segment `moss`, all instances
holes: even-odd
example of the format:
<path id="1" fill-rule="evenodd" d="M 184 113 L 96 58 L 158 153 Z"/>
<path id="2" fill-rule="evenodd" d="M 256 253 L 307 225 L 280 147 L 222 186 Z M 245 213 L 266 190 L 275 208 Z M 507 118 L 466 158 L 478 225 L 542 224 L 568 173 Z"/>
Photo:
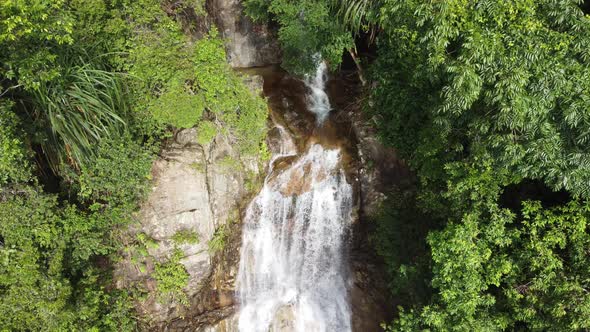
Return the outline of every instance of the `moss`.
<path id="1" fill-rule="evenodd" d="M 206 167 L 205 163 L 201 162 L 194 162 L 189 165 L 190 167 L 191 168 L 200 173 L 204 173 L 206 171 Z"/>
<path id="2" fill-rule="evenodd" d="M 246 173 L 246 176 L 244 180 L 244 189 L 249 193 L 253 193 L 258 192 L 261 188 L 264 182 L 264 178 L 256 173 L 250 170 Z"/>
<path id="3" fill-rule="evenodd" d="M 196 231 L 187 229 L 183 229 L 183 230 L 178 231 L 172 236 L 172 240 L 175 244 L 179 245 L 186 244 L 197 244 L 199 241 L 199 235 Z"/>
<path id="4" fill-rule="evenodd" d="M 197 130 L 197 142 L 201 145 L 205 145 L 211 143 L 211 142 L 215 137 L 217 133 L 217 128 L 214 123 L 213 123 L 209 121 L 203 121 L 198 125 Z"/>
<path id="5" fill-rule="evenodd" d="M 217 166 L 221 167 L 222 170 L 227 173 L 233 173 L 242 171 L 243 169 L 242 165 L 239 160 L 236 159 L 228 155 L 217 161 Z"/>

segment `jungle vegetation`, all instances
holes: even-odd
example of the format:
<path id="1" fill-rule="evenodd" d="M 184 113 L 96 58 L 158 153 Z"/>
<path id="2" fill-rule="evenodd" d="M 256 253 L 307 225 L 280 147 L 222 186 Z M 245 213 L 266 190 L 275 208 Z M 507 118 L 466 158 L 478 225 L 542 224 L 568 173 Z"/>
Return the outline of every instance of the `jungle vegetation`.
<path id="1" fill-rule="evenodd" d="M 416 177 L 407 188 L 392 187 L 379 215 L 374 217 L 373 244 L 385 262 L 392 293 L 398 303 L 393 321 L 383 323 L 387 331 L 582 331 L 590 329 L 590 2 L 579 0 L 453 0 L 441 1 L 395 0 L 244 0 L 245 12 L 257 22 L 272 22 L 283 50 L 283 68 L 298 76 L 311 71 L 321 57 L 336 71 L 344 56 L 354 59 L 365 88 L 367 117 L 378 127 L 382 142 L 396 149 Z M 202 1 L 118 0 L 5 0 L 0 2 L 0 329 L 27 331 L 121 331 L 137 329 L 132 293 L 112 288 L 110 267 L 119 259 L 121 239 L 147 189 L 151 164 L 163 142 L 179 128 L 199 127 L 199 142 L 208 143 L 219 132 L 232 135 L 243 154 L 264 151 L 266 108 L 263 100 L 251 94 L 226 63 L 222 40 L 213 26 L 199 38 L 185 33 L 184 16 L 203 15 Z M 183 299 L 181 290 L 186 274 L 176 256 L 156 273 L 163 297 Z M 190 234 L 181 234 L 178 241 L 199 241 Z"/>
<path id="2" fill-rule="evenodd" d="M 243 154 L 257 154 L 263 150 L 267 110 L 264 100 L 251 92 L 227 64 L 223 42 L 214 26 L 200 36 L 184 33 L 183 17 L 205 15 L 202 1 L 171 2 L 154 0 L 8 0 L 0 2 L 0 331 L 131 331 L 139 328 L 132 301 L 142 294 L 113 288 L 111 268 L 121 259 L 123 239 L 146 192 L 152 163 L 163 142 L 181 128 L 198 127 L 200 144 L 208 144 L 218 134 L 229 136 Z M 154 277 L 162 297 L 184 300 L 182 290 L 188 276 L 176 253 L 171 260 L 157 265 Z M 139 233 L 136 246 L 144 251 L 154 243 Z M 179 241 L 197 241 L 193 234 L 179 234 Z"/>

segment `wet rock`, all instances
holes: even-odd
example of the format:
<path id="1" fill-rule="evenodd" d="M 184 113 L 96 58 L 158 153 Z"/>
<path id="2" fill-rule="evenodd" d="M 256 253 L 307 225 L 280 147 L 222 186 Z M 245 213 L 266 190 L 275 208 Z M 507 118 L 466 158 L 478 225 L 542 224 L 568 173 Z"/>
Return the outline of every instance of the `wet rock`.
<path id="1" fill-rule="evenodd" d="M 238 332 L 238 316 L 239 315 L 235 314 L 220 321 L 213 325 L 204 327 L 201 332 Z"/>
<path id="2" fill-rule="evenodd" d="M 295 318 L 292 306 L 283 306 L 277 310 L 276 315 L 271 325 L 271 331 L 282 332 L 292 332 L 296 331 L 294 324 Z"/>
<path id="3" fill-rule="evenodd" d="M 350 292 L 350 302 L 352 314 L 352 327 L 353 331 L 381 331 L 380 323 L 389 322 L 392 313 L 394 309 L 391 299 L 388 295 L 388 286 L 384 276 L 384 271 L 379 259 L 372 255 L 355 253 L 351 263 L 352 273 L 352 286 Z"/>
<path id="4" fill-rule="evenodd" d="M 340 123 L 340 130 L 346 130 L 350 137 L 354 137 L 354 149 L 357 153 L 356 160 L 352 161 L 350 167 L 356 169 L 355 177 L 358 182 L 359 201 L 358 220 L 354 225 L 352 235 L 352 247 L 350 260 L 351 276 L 350 303 L 351 303 L 353 331 L 381 331 L 380 324 L 391 320 L 394 310 L 394 302 L 390 294 L 383 262 L 368 240 L 373 231 L 374 223 L 370 221 L 378 214 L 388 191 L 395 187 L 403 187 L 414 179 L 409 169 L 392 148 L 384 146 L 379 140 L 377 130 L 373 125 L 374 121 L 363 112 L 360 100 L 363 96 L 357 82 L 352 78 L 357 76 L 343 73 L 328 83 L 330 99 L 338 111 L 331 114 L 332 119 Z"/>

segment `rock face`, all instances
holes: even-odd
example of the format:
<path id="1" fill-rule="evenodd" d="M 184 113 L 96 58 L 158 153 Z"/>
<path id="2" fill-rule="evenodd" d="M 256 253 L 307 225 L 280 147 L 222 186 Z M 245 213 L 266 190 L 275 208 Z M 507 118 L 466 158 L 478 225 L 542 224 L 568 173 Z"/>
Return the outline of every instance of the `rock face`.
<path id="1" fill-rule="evenodd" d="M 207 11 L 222 34 L 228 41 L 226 49 L 230 66 L 238 68 L 257 67 L 281 62 L 280 48 L 277 39 L 268 27 L 263 24 L 256 24 L 243 13 L 243 7 L 240 0 L 208 0 L 207 5 Z"/>
<path id="2" fill-rule="evenodd" d="M 168 331 L 190 329 L 203 325 L 213 324 L 231 314 L 234 304 L 233 285 L 239 253 L 240 227 L 238 220 L 240 215 L 240 205 L 246 194 L 244 187 L 246 169 L 241 166 L 240 157 L 224 135 L 219 135 L 209 144 L 202 146 L 196 143 L 196 129 L 188 129 L 179 131 L 163 152 L 152 168 L 153 183 L 152 191 L 140 212 L 140 224 L 131 230 L 130 238 L 144 237 L 156 243 L 147 247 L 147 253 L 141 254 L 137 246 L 130 245 L 124 260 L 118 265 L 115 274 L 118 286 L 127 288 L 138 287 L 147 289 L 147 299 L 137 305 L 141 315 L 149 318 L 147 329 Z M 166 262 L 177 247 L 184 255 L 180 262 L 189 274 L 188 283 L 184 289 L 189 301 L 187 307 L 172 301 L 162 301 L 158 297 L 157 286 L 152 276 L 156 262 Z M 184 229 L 196 232 L 199 239 L 197 243 L 175 243 L 173 236 Z M 224 230 L 224 247 L 217 251 L 211 250 L 209 243 L 220 229 Z M 258 169 L 249 169 L 250 175 Z"/>

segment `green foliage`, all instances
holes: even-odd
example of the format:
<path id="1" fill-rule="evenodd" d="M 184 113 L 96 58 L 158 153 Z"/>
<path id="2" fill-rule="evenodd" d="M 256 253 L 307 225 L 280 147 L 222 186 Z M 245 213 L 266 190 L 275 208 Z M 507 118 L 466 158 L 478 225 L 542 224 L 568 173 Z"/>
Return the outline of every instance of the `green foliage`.
<path id="1" fill-rule="evenodd" d="M 261 161 L 266 162 L 270 160 L 272 156 L 272 154 L 266 143 L 266 141 L 262 141 L 261 145 L 260 143 L 259 154 Z"/>
<path id="2" fill-rule="evenodd" d="M 492 155 L 497 169 L 507 169 L 521 177 L 543 180 L 556 190 L 563 188 L 575 194 L 589 196 L 589 173 L 588 114 L 590 87 L 590 69 L 584 63 L 589 60 L 590 22 L 573 1 L 527 1 L 506 4 L 493 1 L 485 1 L 477 5 L 456 1 L 418 4 L 413 2 L 386 1 L 381 9 L 380 23 L 386 33 L 381 37 L 379 58 L 374 73 L 374 79 L 380 83 L 374 95 L 385 139 L 395 145 L 423 175 L 431 178 L 440 177 L 443 163 L 467 157 L 474 161 L 478 156 Z"/>
<path id="3" fill-rule="evenodd" d="M 224 173 L 228 174 L 234 174 L 241 171 L 243 167 L 240 161 L 228 155 L 221 159 L 217 161 L 216 160 L 216 165 L 221 168 Z"/>
<path id="4" fill-rule="evenodd" d="M 74 25 L 73 17 L 65 9 L 68 3 L 63 0 L 52 1 L 42 0 L 20 0 L 16 1 L 3 1 L 0 7 L 0 44 L 3 50 L 0 55 L 1 70 L 0 75 L 16 82 L 9 87 L 22 86 L 28 89 L 35 90 L 42 83 L 47 82 L 59 76 L 59 68 L 56 64 L 57 53 L 55 49 L 61 45 L 73 43 L 72 33 Z"/>
<path id="5" fill-rule="evenodd" d="M 41 141 L 45 153 L 52 168 L 57 171 L 66 164 L 72 165 L 76 168 L 91 163 L 96 156 L 94 147 L 104 139 L 117 138 L 125 130 L 126 124 L 124 119 L 127 107 L 126 101 L 119 79 L 116 74 L 100 70 L 91 69 L 86 66 L 80 67 L 76 66 L 64 73 L 61 79 L 41 84 L 33 93 L 34 105 L 30 111 L 39 126 L 47 131 L 47 138 Z"/>
<path id="6" fill-rule="evenodd" d="M 264 178 L 258 173 L 250 169 L 249 168 L 246 172 L 244 179 L 244 189 L 249 193 L 258 193 L 259 191 L 262 187 L 264 183 Z"/>
<path id="7" fill-rule="evenodd" d="M 431 294 L 429 279 L 431 274 L 429 265 L 430 263 L 428 255 L 429 251 L 426 238 L 430 230 L 437 227 L 440 221 L 424 213 L 417 212 L 415 193 L 408 191 L 396 191 L 389 193 L 387 200 L 383 202 L 380 214 L 375 218 L 376 228 L 371 238 L 377 252 L 384 260 L 389 281 L 389 287 L 393 295 L 400 303 L 416 305 L 427 303 Z"/>
<path id="8" fill-rule="evenodd" d="M 172 301 L 176 301 L 184 305 L 188 304 L 188 299 L 184 290 L 188 282 L 189 275 L 184 266 L 180 261 L 183 257 L 183 252 L 179 249 L 175 249 L 169 261 L 162 263 L 157 263 L 152 276 L 156 280 L 158 293 L 159 293 L 159 300 L 163 302 Z"/>
<path id="9" fill-rule="evenodd" d="M 227 240 L 229 236 L 229 229 L 227 225 L 223 224 L 216 229 L 212 239 L 208 242 L 208 247 L 210 252 L 215 253 L 215 252 L 222 251 L 225 247 Z"/>
<path id="10" fill-rule="evenodd" d="M 181 3 L 180 3 L 177 9 L 177 13 L 183 10 L 192 9 L 196 15 L 207 15 L 207 13 L 205 9 L 205 4 L 206 0 L 188 0 Z"/>
<path id="11" fill-rule="evenodd" d="M 293 74 L 302 75 L 312 72 L 316 68 L 319 58 L 327 60 L 335 68 L 340 64 L 343 50 L 355 46 L 351 35 L 338 20 L 334 20 L 334 14 L 331 8 L 330 1 L 308 0 L 294 2 L 286 0 L 273 0 L 269 1 L 253 0 L 247 0 L 245 3 L 246 13 L 256 20 L 261 21 L 271 19 L 279 24 L 278 38 L 282 46 L 283 58 L 283 67 Z"/>
<path id="12" fill-rule="evenodd" d="M 377 0 L 332 0 L 331 3 L 333 10 L 341 20 L 346 27 L 354 33 L 358 33 L 362 31 L 368 31 L 370 27 L 374 24 L 377 18 L 377 11 L 381 4 L 381 1 Z"/>
<path id="13" fill-rule="evenodd" d="M 145 273 L 147 270 L 146 260 L 150 257 L 149 250 L 152 249 L 156 249 L 159 247 L 159 243 L 154 239 L 145 233 L 141 232 L 136 235 L 135 239 L 132 243 L 125 246 L 124 251 L 129 255 L 131 263 L 142 273 Z"/>
<path id="14" fill-rule="evenodd" d="M 516 260 L 518 266 L 523 267 L 519 274 L 511 276 L 507 284 L 517 286 L 506 290 L 506 296 L 515 319 L 526 322 L 532 329 L 539 330 L 557 329 L 562 330 L 578 330 L 590 327 L 590 296 L 588 292 L 588 275 L 590 267 L 587 251 L 590 246 L 590 206 L 588 201 L 574 201 L 563 207 L 552 209 L 544 209 L 539 202 L 526 202 L 522 209 L 524 229 L 520 235 L 520 254 Z"/>
<path id="15" fill-rule="evenodd" d="M 142 233 L 137 234 L 136 238 L 138 245 L 142 248 L 138 251 L 144 256 L 148 255 L 147 249 L 155 249 L 159 247 L 159 243 L 154 239 L 148 235 L 142 232 Z"/>
<path id="16" fill-rule="evenodd" d="M 265 136 L 266 130 L 267 107 L 264 100 L 249 90 L 242 80 L 229 66 L 225 60 L 225 53 L 223 43 L 217 36 L 217 32 L 214 28 L 208 37 L 196 42 L 194 60 L 195 68 L 194 85 L 204 99 L 208 111 L 219 118 L 235 139 L 239 149 L 242 153 L 254 155 L 258 153 L 258 148 Z"/>
<path id="17" fill-rule="evenodd" d="M 204 173 L 206 170 L 206 163 L 204 162 L 194 162 L 189 165 L 189 166 L 196 171 L 200 173 Z"/>
<path id="18" fill-rule="evenodd" d="M 0 258 L 0 324 L 7 330 L 46 330 L 50 331 L 99 329 L 111 331 L 120 330 L 131 330 L 134 324 L 131 312 L 131 305 L 124 293 L 106 293 L 104 289 L 107 279 L 92 267 L 92 260 L 98 256 L 103 256 L 113 252 L 114 248 L 108 236 L 113 218 L 107 213 L 83 213 L 72 207 L 60 208 L 54 196 L 39 194 L 31 187 L 21 194 L 0 202 Z"/>
<path id="19" fill-rule="evenodd" d="M 104 202 L 112 206 L 119 205 L 131 204 L 142 198 L 147 190 L 147 182 L 150 178 L 150 174 L 153 157 L 153 151 L 149 148 L 142 146 L 128 137 L 115 140 L 102 140 L 99 145 L 95 147 L 96 157 L 92 164 L 84 165 L 81 170 L 80 181 L 80 197 L 95 202 Z"/>
<path id="20" fill-rule="evenodd" d="M 154 154 L 153 139 L 170 136 L 171 129 L 199 126 L 199 142 L 207 142 L 219 131 L 240 148 L 240 152 L 256 154 L 264 138 L 267 112 L 264 100 L 248 90 L 238 75 L 227 65 L 223 44 L 214 27 L 208 36 L 196 41 L 185 35 L 179 21 L 186 13 L 204 15 L 204 0 L 194 0 L 172 5 L 155 0 L 130 1 L 78 0 L 67 1 L 15 0 L 0 3 L 0 167 L 0 329 L 13 330 L 84 331 L 126 331 L 135 329 L 130 296 L 114 289 L 110 279 L 111 261 L 121 249 L 121 236 L 146 192 Z M 170 262 L 158 265 L 159 290 L 184 303 L 187 299 L 178 292 L 187 276 L 176 252 Z M 145 259 L 149 249 L 158 243 L 140 233 L 132 244 Z M 177 241 L 194 243 L 196 234 L 179 233 Z M 60 192 L 55 196 L 45 194 L 38 183 Z"/>
<path id="21" fill-rule="evenodd" d="M 197 128 L 197 142 L 202 145 L 210 144 L 217 134 L 217 128 L 213 122 L 209 121 L 202 121 Z"/>
<path id="22" fill-rule="evenodd" d="M 590 131 L 588 116 L 590 88 L 589 70 L 590 20 L 582 13 L 576 1 L 527 1 L 509 2 L 487 1 L 453 1 L 431 2 L 385 0 L 373 3 L 379 12 L 377 22 L 380 28 L 378 57 L 371 69 L 375 88 L 371 92 L 371 112 L 377 121 L 383 141 L 394 146 L 418 176 L 416 202 L 400 206 L 390 203 L 391 217 L 406 220 L 407 208 L 414 217 L 426 215 L 447 221 L 427 235 L 430 253 L 417 253 L 419 261 L 407 267 L 416 272 L 427 263 L 432 268 L 419 273 L 418 278 L 429 278 L 433 293 L 427 303 L 408 298 L 390 330 L 412 331 L 421 330 L 470 331 L 523 330 L 567 331 L 588 329 L 590 325 L 587 286 L 587 278 L 582 277 L 590 265 L 590 260 L 579 253 L 590 238 L 587 226 L 588 211 L 586 199 L 590 198 L 590 153 L 587 135 Z M 413 234 L 413 227 L 402 225 L 378 235 L 378 248 L 394 272 L 400 272 L 397 241 Z M 525 184 L 533 179 L 544 186 L 537 195 L 544 202 L 527 202 Z M 511 187 L 520 188 L 512 197 L 506 191 Z M 557 194 L 562 200 L 552 200 Z"/>
<path id="23" fill-rule="evenodd" d="M 172 236 L 172 240 L 175 244 L 179 245 L 186 244 L 197 244 L 199 241 L 199 235 L 196 231 L 188 229 L 185 229 L 178 231 Z"/>
<path id="24" fill-rule="evenodd" d="M 192 127 L 199 122 L 202 116 L 205 106 L 202 96 L 192 94 L 190 90 L 186 86 L 184 82 L 176 81 L 169 82 L 166 88 L 157 99 L 156 98 L 150 106 L 150 109 L 155 119 L 162 124 L 169 124 L 178 128 L 188 128 Z"/>
<path id="25" fill-rule="evenodd" d="M 130 69 L 131 76 L 138 78 L 134 85 L 140 99 L 136 107 L 136 112 L 151 114 L 152 121 L 160 126 L 170 125 L 179 128 L 199 127 L 199 140 L 204 142 L 210 140 L 214 134 L 215 126 L 210 120 L 217 119 L 236 141 L 241 151 L 247 154 L 257 154 L 259 145 L 265 137 L 267 110 L 264 100 L 249 90 L 239 77 L 227 63 L 223 42 L 219 37 L 216 29 L 212 28 L 209 35 L 191 44 L 187 37 L 181 34 L 179 25 L 167 19 L 158 24 L 156 29 L 139 36 L 138 45 L 132 52 L 133 65 Z M 162 39 L 167 41 L 162 45 Z"/>
<path id="26" fill-rule="evenodd" d="M 3 258 L 0 267 L 0 318 L 3 328 L 17 330 L 22 329 L 39 330 L 43 329 L 56 330 L 66 322 L 71 321 L 66 310 L 67 300 L 72 292 L 72 287 L 69 282 L 60 279 L 65 250 L 65 238 L 57 236 L 60 217 L 52 212 L 56 204 L 54 198 L 40 196 L 33 192 L 27 199 L 15 198 L 0 203 L 0 232 L 3 241 L 0 250 Z"/>
<path id="27" fill-rule="evenodd" d="M 519 228 L 507 227 L 512 221 L 509 214 L 503 219 L 496 217 L 489 223 L 474 213 L 466 215 L 460 223 L 453 223 L 440 232 L 432 233 L 429 238 L 433 257 L 433 285 L 440 290 L 433 303 L 423 308 L 421 313 L 404 313 L 391 329 L 407 331 L 403 324 L 425 328 L 459 331 L 512 329 L 518 325 L 534 330 L 572 331 L 587 328 L 590 323 L 590 313 L 587 309 L 590 302 L 586 274 L 590 268 L 590 262 L 585 252 L 590 240 L 588 223 L 590 215 L 587 202 L 572 202 L 565 206 L 552 209 L 544 209 L 539 202 L 527 202 L 522 206 L 523 221 Z"/>
<path id="28" fill-rule="evenodd" d="M 29 155 L 20 137 L 22 134 L 18 132 L 19 124 L 19 120 L 13 112 L 11 103 L 0 100 L 0 188 L 10 183 L 28 182 L 31 178 L 31 168 L 29 162 Z"/>
<path id="29" fill-rule="evenodd" d="M 143 135 L 160 136 L 167 125 L 173 125 L 182 128 L 186 128 L 196 124 L 199 119 L 204 106 L 199 103 L 199 98 L 193 96 L 187 83 L 191 76 L 192 65 L 190 61 L 194 48 L 187 37 L 183 35 L 180 24 L 161 10 L 159 1 L 151 0 L 126 1 L 123 10 L 125 23 L 119 23 L 130 26 L 130 36 L 125 41 L 125 51 L 129 55 L 118 60 L 120 67 L 129 73 L 127 84 L 132 92 L 131 101 L 134 116 L 133 121 L 133 127 Z M 157 99 L 162 97 L 161 102 Z"/>

